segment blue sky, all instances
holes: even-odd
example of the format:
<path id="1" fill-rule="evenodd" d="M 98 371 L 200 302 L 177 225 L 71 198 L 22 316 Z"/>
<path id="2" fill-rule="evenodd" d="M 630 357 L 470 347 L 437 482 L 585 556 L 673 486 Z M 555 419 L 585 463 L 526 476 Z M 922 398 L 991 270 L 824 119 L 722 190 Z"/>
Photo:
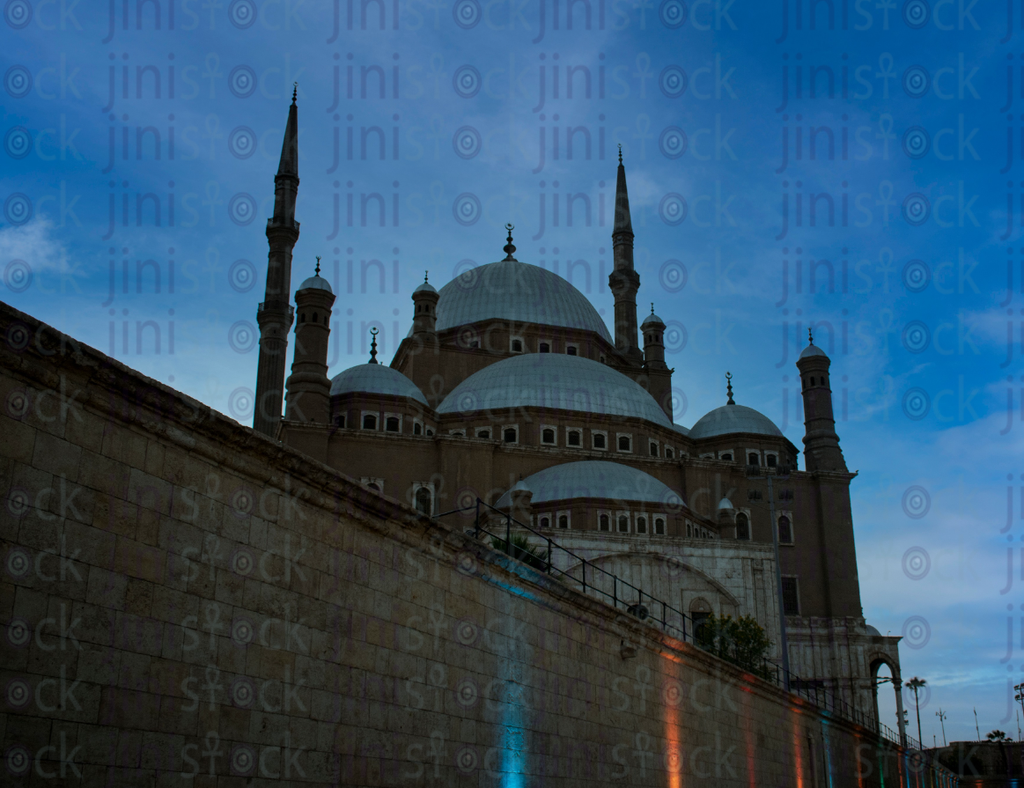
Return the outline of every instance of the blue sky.
<path id="1" fill-rule="evenodd" d="M 933 688 L 922 715 L 926 743 L 939 730 L 934 710 L 947 710 L 947 737 L 973 738 L 975 705 L 983 733 L 997 726 L 1016 736 L 1010 687 L 1024 678 L 1024 522 L 1023 422 L 1024 225 L 1024 63 L 1013 49 L 1024 35 L 1016 15 L 1008 32 L 1005 6 L 964 0 L 818 3 L 812 26 L 809 3 L 651 0 L 473 0 L 148 2 L 139 20 L 135 2 L 41 4 L 15 0 L 5 6 L 0 57 L 3 151 L 0 155 L 0 298 L 249 424 L 256 365 L 256 304 L 262 297 L 273 181 L 293 81 L 299 82 L 300 183 L 293 283 L 311 273 L 318 254 L 337 294 L 331 374 L 366 360 L 368 327 L 379 326 L 387 359 L 412 318 L 409 294 L 427 268 L 438 287 L 467 266 L 500 259 L 506 221 L 514 222 L 518 258 L 567 274 L 610 322 L 612 302 L 607 286 L 616 147 L 621 142 L 628 172 L 642 313 L 651 300 L 664 320 L 685 426 L 724 401 L 724 372 L 732 371 L 737 402 L 761 409 L 802 447 L 793 362 L 811 321 L 831 358 L 838 428 L 851 470 L 864 614 L 881 632 L 907 633 L 901 651 L 904 676 L 924 676 Z"/>

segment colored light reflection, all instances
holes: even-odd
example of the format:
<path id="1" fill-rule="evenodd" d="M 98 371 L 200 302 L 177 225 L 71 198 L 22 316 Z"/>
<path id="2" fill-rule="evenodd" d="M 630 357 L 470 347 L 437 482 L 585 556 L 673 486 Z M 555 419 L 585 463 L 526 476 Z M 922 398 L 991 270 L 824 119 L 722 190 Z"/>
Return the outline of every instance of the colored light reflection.
<path id="1" fill-rule="evenodd" d="M 685 759 L 681 731 L 679 724 L 680 711 L 685 693 L 684 686 L 681 682 L 675 683 L 673 679 L 668 679 L 662 688 L 661 701 L 663 710 L 664 736 L 666 743 L 666 749 L 664 757 L 664 765 L 668 778 L 668 788 L 682 788 Z M 676 661 L 663 656 L 662 661 L 663 668 L 662 675 L 671 676 L 675 673 Z"/>

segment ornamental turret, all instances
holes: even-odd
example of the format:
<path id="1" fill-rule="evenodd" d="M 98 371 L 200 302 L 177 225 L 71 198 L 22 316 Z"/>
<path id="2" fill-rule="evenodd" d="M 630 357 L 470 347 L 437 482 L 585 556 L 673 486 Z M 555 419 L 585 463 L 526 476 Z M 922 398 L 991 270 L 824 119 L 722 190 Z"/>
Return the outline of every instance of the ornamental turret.
<path id="1" fill-rule="evenodd" d="M 809 345 L 804 349 L 796 363 L 800 373 L 805 425 L 804 447 L 806 471 L 848 471 L 835 428 L 829 372 L 830 360 L 823 350 L 813 344 L 813 337 L 809 328 Z"/>

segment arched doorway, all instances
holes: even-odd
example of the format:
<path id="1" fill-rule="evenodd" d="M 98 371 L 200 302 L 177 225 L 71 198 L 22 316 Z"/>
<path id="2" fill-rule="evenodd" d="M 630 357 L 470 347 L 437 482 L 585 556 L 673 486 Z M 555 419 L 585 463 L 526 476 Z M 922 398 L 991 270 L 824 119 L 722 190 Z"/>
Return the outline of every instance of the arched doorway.
<path id="1" fill-rule="evenodd" d="M 876 654 L 871 659 L 869 672 L 873 685 L 873 702 L 876 721 L 898 734 L 900 742 L 905 742 L 905 724 L 902 719 L 904 710 L 902 699 L 902 682 L 898 667 L 886 655 Z"/>

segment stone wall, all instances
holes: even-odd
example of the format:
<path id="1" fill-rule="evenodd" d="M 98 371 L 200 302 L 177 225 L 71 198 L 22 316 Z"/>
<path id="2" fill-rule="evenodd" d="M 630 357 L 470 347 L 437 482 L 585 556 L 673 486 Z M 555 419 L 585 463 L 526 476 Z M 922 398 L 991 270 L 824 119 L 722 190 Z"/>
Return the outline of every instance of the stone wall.
<path id="1" fill-rule="evenodd" d="M 907 783 L 906 755 L 862 728 L 830 718 L 790 695 L 487 548 L 464 533 L 464 523 L 434 521 L 258 434 L 0 303 L 0 552 L 5 566 L 0 576 L 0 682 L 5 689 L 0 725 L 4 784 L 234 786 L 285 783 L 331 785 L 589 786 L 594 783 L 663 786 L 872 786 Z M 931 775 L 915 774 L 908 783 L 931 786 Z"/>

